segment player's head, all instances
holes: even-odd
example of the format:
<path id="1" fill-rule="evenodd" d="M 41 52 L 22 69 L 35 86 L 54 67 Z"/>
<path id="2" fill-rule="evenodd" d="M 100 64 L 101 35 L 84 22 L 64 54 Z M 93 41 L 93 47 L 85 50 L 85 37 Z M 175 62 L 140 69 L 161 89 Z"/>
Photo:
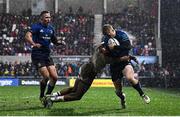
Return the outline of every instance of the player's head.
<path id="1" fill-rule="evenodd" d="M 49 11 L 42 11 L 40 15 L 40 19 L 43 24 L 48 25 L 49 24 L 51 20 L 51 16 Z"/>
<path id="2" fill-rule="evenodd" d="M 103 27 L 102 31 L 104 36 L 105 35 L 106 35 L 112 38 L 115 37 L 116 33 L 115 29 L 111 26 L 113 25 L 107 24 L 106 23 Z"/>

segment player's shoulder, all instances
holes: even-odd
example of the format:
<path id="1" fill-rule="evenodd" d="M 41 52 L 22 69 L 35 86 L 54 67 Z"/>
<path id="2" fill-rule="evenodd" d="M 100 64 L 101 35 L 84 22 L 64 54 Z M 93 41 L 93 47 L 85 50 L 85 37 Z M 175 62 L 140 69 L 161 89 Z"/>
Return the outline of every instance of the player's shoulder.
<path id="1" fill-rule="evenodd" d="M 117 29 L 116 32 L 118 34 L 123 35 L 121 34 L 125 34 L 127 33 L 123 30 Z"/>
<path id="2" fill-rule="evenodd" d="M 31 24 L 31 25 L 28 31 L 31 32 L 38 32 L 36 31 L 40 30 L 40 24 L 38 23 L 35 23 Z"/>
<path id="3" fill-rule="evenodd" d="M 122 38 L 124 40 L 129 40 L 129 38 L 126 32 L 127 31 L 121 30 L 116 30 L 116 34 L 117 36 Z"/>
<path id="4" fill-rule="evenodd" d="M 54 30 L 54 27 L 51 23 L 50 25 L 49 23 L 48 28 Z"/>
<path id="5" fill-rule="evenodd" d="M 106 46 L 108 43 L 109 37 L 105 35 L 102 37 L 101 43 L 102 41 Z"/>
<path id="6" fill-rule="evenodd" d="M 40 23 L 35 23 L 31 25 L 31 30 L 38 30 L 42 27 Z"/>
<path id="7" fill-rule="evenodd" d="M 33 27 L 38 27 L 42 25 L 39 23 L 34 23 L 30 26 Z"/>
<path id="8" fill-rule="evenodd" d="M 110 38 L 106 35 L 105 35 L 102 37 L 102 41 L 108 41 L 109 39 Z"/>

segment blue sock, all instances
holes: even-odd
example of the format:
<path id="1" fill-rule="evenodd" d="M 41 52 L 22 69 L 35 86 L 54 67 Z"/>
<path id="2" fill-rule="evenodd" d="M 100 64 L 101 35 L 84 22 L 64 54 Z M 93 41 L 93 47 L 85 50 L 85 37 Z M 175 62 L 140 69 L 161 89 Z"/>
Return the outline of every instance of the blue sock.
<path id="1" fill-rule="evenodd" d="M 44 97 L 44 93 L 46 88 L 47 83 L 41 81 L 40 84 L 40 98 Z"/>
<path id="2" fill-rule="evenodd" d="M 48 88 L 46 94 L 51 94 L 54 88 L 54 86 L 52 86 L 49 84 L 48 83 Z"/>

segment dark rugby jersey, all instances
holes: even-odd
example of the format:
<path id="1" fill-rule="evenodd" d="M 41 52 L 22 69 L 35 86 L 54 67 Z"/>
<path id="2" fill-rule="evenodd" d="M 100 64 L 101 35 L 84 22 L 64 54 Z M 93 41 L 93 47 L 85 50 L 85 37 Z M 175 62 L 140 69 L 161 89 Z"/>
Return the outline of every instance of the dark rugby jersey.
<path id="1" fill-rule="evenodd" d="M 51 40 L 55 35 L 54 28 L 50 25 L 46 26 L 41 23 L 35 23 L 37 24 L 33 24 L 31 27 L 30 31 L 32 34 L 33 35 L 32 38 L 35 43 L 38 43 L 42 45 L 40 48 L 34 47 L 32 50 L 32 52 L 31 57 L 37 59 L 35 58 L 40 59 L 47 59 L 49 57 L 50 53 L 50 48 Z"/>
<path id="2" fill-rule="evenodd" d="M 106 48 L 110 52 L 108 56 L 115 57 L 121 57 L 127 55 L 129 55 L 129 50 L 131 49 L 131 45 L 129 39 L 129 38 L 125 32 L 121 30 L 117 30 L 116 32 L 116 36 L 113 38 L 117 39 L 120 45 L 119 46 L 115 46 L 114 49 L 110 50 L 108 44 L 108 40 L 112 37 L 108 37 L 106 34 L 102 39 L 102 43 L 103 42 L 105 43 L 103 44 Z"/>

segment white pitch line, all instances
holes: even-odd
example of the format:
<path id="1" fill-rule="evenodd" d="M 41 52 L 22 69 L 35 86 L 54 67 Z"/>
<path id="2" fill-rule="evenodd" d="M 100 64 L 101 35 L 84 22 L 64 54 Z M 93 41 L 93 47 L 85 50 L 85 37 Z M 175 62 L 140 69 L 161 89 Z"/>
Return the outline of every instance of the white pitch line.
<path id="1" fill-rule="evenodd" d="M 30 96 L 20 97 L 24 99 L 33 98 L 38 97 L 34 95 L 35 96 Z"/>
<path id="2" fill-rule="evenodd" d="M 18 98 L 25 99 L 34 98 L 38 96 L 34 95 L 33 96 L 29 96 L 19 97 L 14 97 L 17 98 L 20 99 Z M 9 96 L 10 97 L 5 96 L 7 97 L 2 97 L 4 96 L 0 97 L 0 99 L 4 99 L 13 98 Z"/>

